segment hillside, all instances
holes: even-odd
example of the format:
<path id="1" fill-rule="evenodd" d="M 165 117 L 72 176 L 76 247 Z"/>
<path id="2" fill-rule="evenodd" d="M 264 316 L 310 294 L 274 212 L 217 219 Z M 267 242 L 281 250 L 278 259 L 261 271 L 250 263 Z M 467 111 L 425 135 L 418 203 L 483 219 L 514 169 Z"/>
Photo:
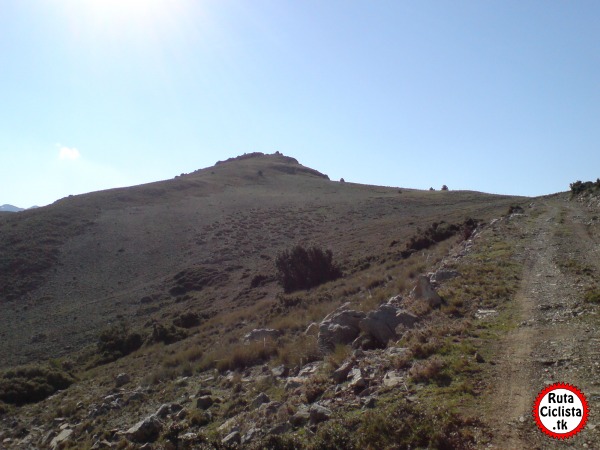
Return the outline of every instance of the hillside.
<path id="1" fill-rule="evenodd" d="M 393 240 L 403 242 L 419 227 L 425 227 L 435 221 L 460 222 L 471 216 L 485 220 L 506 207 L 513 199 L 470 192 L 423 192 L 334 182 L 284 156 L 272 155 L 230 161 L 168 181 L 65 198 L 50 206 L 0 218 L 0 248 L 4 249 L 0 267 L 0 317 L 11 319 L 0 322 L 0 337 L 5 341 L 0 351 L 0 364 L 6 366 L 67 354 L 73 349 L 95 342 L 101 329 L 123 317 L 134 326 L 152 319 L 168 320 L 182 310 L 193 308 L 208 316 L 250 305 L 279 290 L 272 285 L 250 290 L 250 281 L 257 275 L 274 275 L 274 255 L 294 244 L 312 242 L 328 246 L 349 270 L 361 259 L 384 256 Z M 185 271 L 194 273 L 199 283 L 180 296 L 170 292 L 176 284 L 175 276 Z"/>
<path id="2" fill-rule="evenodd" d="M 598 423 L 594 342 L 598 342 L 598 205 L 560 194 L 536 199 L 453 191 L 424 191 L 338 182 L 283 155 L 249 154 L 162 182 L 65 198 L 48 207 L 0 216 L 0 363 L 0 442 L 7 448 L 265 448 L 269 449 L 458 448 L 542 448 L 591 446 L 599 437 L 594 425 L 566 443 L 551 440 L 537 430 L 530 414 L 532 398 L 552 379 L 576 383 L 590 398 L 590 424 Z M 298 244 L 330 249 L 344 276 L 311 289 L 285 293 L 276 278 L 276 256 Z"/>

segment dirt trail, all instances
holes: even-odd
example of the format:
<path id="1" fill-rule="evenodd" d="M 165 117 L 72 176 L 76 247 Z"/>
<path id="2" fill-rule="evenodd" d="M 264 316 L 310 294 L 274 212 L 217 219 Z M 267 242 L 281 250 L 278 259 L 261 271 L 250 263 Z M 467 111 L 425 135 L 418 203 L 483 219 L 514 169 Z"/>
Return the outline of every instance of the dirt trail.
<path id="1" fill-rule="evenodd" d="M 600 336 L 596 306 L 586 304 L 582 301 L 584 282 L 598 279 L 597 240 L 584 227 L 590 213 L 578 204 L 552 198 L 536 205 L 530 213 L 514 221 L 522 234 L 524 269 L 521 286 L 514 301 L 518 326 L 509 332 L 499 345 L 494 369 L 495 387 L 487 420 L 494 430 L 493 444 L 489 448 L 515 449 L 532 448 L 600 448 L 600 436 L 596 427 L 600 420 L 600 389 L 596 380 L 599 370 L 597 359 Z M 566 441 L 553 440 L 541 433 L 533 422 L 531 409 L 538 392 L 546 385 L 560 381 L 574 384 L 587 395 L 591 412 L 587 427 L 575 437 Z M 588 270 L 585 280 L 569 270 L 569 261 L 575 261 Z"/>

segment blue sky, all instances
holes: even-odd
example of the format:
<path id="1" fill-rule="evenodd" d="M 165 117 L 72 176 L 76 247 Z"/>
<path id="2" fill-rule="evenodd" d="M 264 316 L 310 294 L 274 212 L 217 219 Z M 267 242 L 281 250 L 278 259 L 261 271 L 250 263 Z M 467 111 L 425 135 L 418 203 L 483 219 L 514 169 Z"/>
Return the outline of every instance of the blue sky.
<path id="1" fill-rule="evenodd" d="M 570 181 L 600 178 L 600 3 L 596 1 L 397 1 L 133 0 L 0 0 L 0 202 L 21 206 L 44 205 L 68 195 L 165 179 L 211 165 L 220 160 L 250 151 L 281 152 L 335 178 L 361 183 L 419 188 L 440 187 L 522 195 L 537 195 L 567 190 Z"/>

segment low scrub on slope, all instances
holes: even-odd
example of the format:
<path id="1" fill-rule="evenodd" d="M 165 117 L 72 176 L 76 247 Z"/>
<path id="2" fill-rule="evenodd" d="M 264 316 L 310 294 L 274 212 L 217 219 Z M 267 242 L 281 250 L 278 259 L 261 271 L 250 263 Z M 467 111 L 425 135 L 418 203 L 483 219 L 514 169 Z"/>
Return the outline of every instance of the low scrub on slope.
<path id="1" fill-rule="evenodd" d="M 579 180 L 570 184 L 571 194 L 572 197 L 583 194 L 584 195 L 588 195 L 600 192 L 600 178 L 595 182 L 589 181 L 585 182 L 579 181 Z"/>
<path id="2" fill-rule="evenodd" d="M 329 250 L 325 251 L 315 246 L 308 248 L 298 245 L 290 250 L 284 251 L 277 256 L 276 265 L 278 272 L 278 279 L 282 286 L 287 293 L 298 290 L 307 289 L 317 286 L 326 282 L 334 280 L 342 276 L 341 270 L 333 261 L 333 253 Z"/>
<path id="3" fill-rule="evenodd" d="M 56 392 L 56 391 L 68 388 L 74 381 L 73 377 L 69 374 L 57 368 L 46 366 L 40 366 L 30 365 L 14 368 L 6 371 L 0 374 L 0 400 L 5 403 L 18 405 L 19 406 L 28 403 L 34 403 L 43 400 Z"/>

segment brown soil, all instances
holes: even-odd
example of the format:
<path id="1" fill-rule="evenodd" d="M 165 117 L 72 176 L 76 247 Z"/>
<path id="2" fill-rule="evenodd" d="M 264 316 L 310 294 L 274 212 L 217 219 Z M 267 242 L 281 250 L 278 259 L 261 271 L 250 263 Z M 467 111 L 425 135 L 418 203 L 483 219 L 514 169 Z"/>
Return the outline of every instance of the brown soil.
<path id="1" fill-rule="evenodd" d="M 598 235 L 590 231 L 589 222 L 593 214 L 575 202 L 568 202 L 563 198 L 539 199 L 533 210 L 538 217 L 518 219 L 522 240 L 522 253 L 525 263 L 521 286 L 514 300 L 516 326 L 497 346 L 497 358 L 490 380 L 490 403 L 486 413 L 486 420 L 493 432 L 492 448 L 514 449 L 527 448 L 595 448 L 600 439 L 596 425 L 600 419 L 597 350 L 600 334 L 595 309 L 582 301 L 583 290 L 598 277 Z M 565 382 L 577 386 L 587 397 L 591 412 L 587 427 L 574 438 L 564 441 L 554 440 L 539 432 L 532 418 L 532 405 L 539 391 L 553 382 Z M 574 272 L 565 267 L 566 261 L 577 261 Z"/>

